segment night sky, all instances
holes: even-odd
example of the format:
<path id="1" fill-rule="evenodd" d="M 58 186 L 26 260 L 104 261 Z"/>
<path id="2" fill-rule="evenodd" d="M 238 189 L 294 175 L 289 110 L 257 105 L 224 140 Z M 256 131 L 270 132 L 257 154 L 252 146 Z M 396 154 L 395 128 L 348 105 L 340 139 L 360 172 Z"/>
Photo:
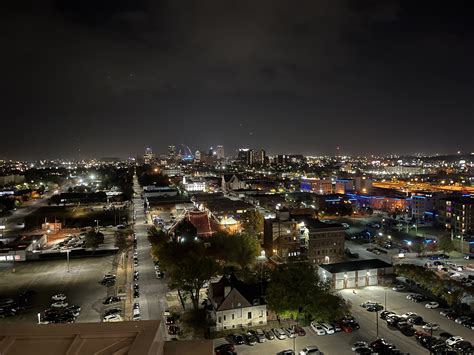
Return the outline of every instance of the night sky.
<path id="1" fill-rule="evenodd" d="M 188 144 L 193 151 L 223 143 L 229 156 L 238 147 L 264 148 L 270 153 L 335 154 L 337 145 L 345 154 L 388 153 L 446 153 L 474 151 L 474 1 L 360 0 L 152 0 L 28 0 L 10 2 L 8 9 L 2 0 L 1 29 L 0 83 L 1 99 L 0 157 L 27 159 L 66 157 L 135 156 L 149 146 L 164 152 L 169 144 Z"/>

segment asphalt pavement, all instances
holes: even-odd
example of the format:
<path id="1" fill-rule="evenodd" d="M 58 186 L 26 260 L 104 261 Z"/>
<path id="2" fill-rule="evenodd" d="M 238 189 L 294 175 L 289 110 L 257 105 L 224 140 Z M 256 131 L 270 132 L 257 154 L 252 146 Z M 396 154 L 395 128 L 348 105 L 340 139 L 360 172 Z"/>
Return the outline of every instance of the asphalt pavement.
<path id="1" fill-rule="evenodd" d="M 139 271 L 139 281 L 140 297 L 134 301 L 140 303 L 141 320 L 158 320 L 163 319 L 163 310 L 167 308 L 166 303 L 166 294 L 168 290 L 166 279 L 157 279 L 155 275 L 154 263 L 150 253 L 151 247 L 147 237 L 147 230 L 151 225 L 146 223 L 146 216 L 144 208 L 143 201 L 140 197 L 142 190 L 138 182 L 136 174 L 134 177 L 134 186 L 135 197 L 133 198 L 135 218 L 134 232 L 137 238 L 137 248 L 139 264 L 135 269 Z"/>

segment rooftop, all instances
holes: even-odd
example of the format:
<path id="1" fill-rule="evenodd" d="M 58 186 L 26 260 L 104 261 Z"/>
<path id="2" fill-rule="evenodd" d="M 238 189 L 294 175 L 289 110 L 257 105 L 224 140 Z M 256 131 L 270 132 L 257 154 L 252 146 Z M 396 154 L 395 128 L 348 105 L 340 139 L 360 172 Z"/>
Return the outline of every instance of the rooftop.
<path id="1" fill-rule="evenodd" d="M 378 269 L 383 268 L 392 267 L 392 265 L 379 259 L 370 259 L 366 260 L 360 260 L 329 264 L 323 264 L 319 266 L 330 273 L 334 274 L 335 273 L 357 271 L 361 270 L 374 269 Z"/>

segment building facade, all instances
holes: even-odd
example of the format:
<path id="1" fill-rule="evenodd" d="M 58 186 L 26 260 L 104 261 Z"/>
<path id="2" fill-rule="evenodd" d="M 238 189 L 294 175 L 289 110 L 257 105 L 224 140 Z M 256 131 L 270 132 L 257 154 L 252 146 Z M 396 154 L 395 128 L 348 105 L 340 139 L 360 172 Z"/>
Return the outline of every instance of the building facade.
<path id="1" fill-rule="evenodd" d="M 343 226 L 339 224 L 335 224 L 323 223 L 316 219 L 295 216 L 291 219 L 280 212 L 276 219 L 266 219 L 264 223 L 264 247 L 269 255 L 278 257 L 276 258 L 283 262 L 289 262 L 293 257 L 297 260 L 307 260 L 314 264 L 331 263 L 339 261 L 343 258 L 345 251 L 345 230 Z"/>
<path id="2" fill-rule="evenodd" d="M 264 299 L 265 284 L 246 284 L 237 279 L 235 274 L 223 276 L 217 283 L 211 283 L 208 293 L 209 299 L 211 301 L 212 309 L 209 313 L 210 319 L 215 323 L 214 330 L 219 331 L 230 329 L 240 329 L 244 327 L 248 327 L 266 325 L 267 321 L 267 308 Z"/>
<path id="3" fill-rule="evenodd" d="M 329 281 L 334 289 L 359 288 L 369 286 L 376 286 L 392 279 L 393 277 L 393 269 L 392 265 L 381 260 L 377 259 L 371 259 L 367 260 L 361 260 L 331 264 L 327 264 L 319 265 L 319 273 L 322 280 Z"/>

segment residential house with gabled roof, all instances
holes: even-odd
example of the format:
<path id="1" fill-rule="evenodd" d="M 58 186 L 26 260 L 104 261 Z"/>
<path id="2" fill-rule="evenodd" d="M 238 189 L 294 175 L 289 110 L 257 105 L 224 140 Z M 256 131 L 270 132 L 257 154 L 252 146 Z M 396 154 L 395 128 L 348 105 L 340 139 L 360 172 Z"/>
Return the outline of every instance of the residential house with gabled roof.
<path id="1" fill-rule="evenodd" d="M 212 305 L 211 318 L 215 323 L 215 330 L 218 331 L 229 329 L 248 327 L 267 324 L 267 309 L 265 300 L 263 295 L 266 288 L 264 284 L 246 284 L 240 280 L 233 274 L 224 276 L 217 283 L 211 283 L 209 290 L 209 298 Z"/>

